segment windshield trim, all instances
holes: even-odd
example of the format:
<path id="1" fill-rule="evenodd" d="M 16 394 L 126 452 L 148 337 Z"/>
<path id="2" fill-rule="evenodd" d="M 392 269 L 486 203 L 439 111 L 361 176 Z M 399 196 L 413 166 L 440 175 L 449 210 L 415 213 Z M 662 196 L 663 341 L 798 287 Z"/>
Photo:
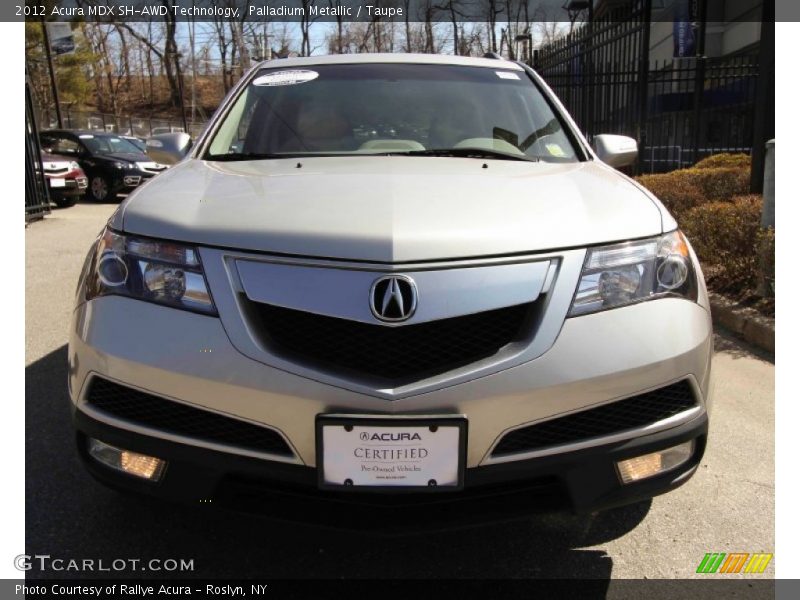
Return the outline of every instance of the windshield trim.
<path id="1" fill-rule="evenodd" d="M 263 69 L 282 68 L 281 64 L 269 65 L 266 61 L 253 65 L 231 89 L 213 115 L 209 124 L 201 134 L 190 154 L 191 158 L 214 162 L 225 160 L 209 153 L 211 143 L 241 95 Z M 532 68 L 520 61 L 498 60 L 498 68 L 504 63 L 520 67 L 530 82 L 543 97 L 564 131 L 575 152 L 577 162 L 591 161 L 593 156 L 584 137 L 566 110 L 562 108 L 554 94 Z M 437 63 L 430 63 L 410 61 L 402 64 L 412 64 L 425 65 Z M 378 154 L 347 154 L 351 156 L 369 156 L 382 155 Z M 391 62 L 378 62 L 373 64 L 398 64 Z M 288 156 L 284 158 L 299 158 L 295 155 Z M 347 64 L 362 64 L 356 62 Z M 321 67 L 326 63 L 320 63 Z M 275 158 L 279 160 L 285 157 Z"/>

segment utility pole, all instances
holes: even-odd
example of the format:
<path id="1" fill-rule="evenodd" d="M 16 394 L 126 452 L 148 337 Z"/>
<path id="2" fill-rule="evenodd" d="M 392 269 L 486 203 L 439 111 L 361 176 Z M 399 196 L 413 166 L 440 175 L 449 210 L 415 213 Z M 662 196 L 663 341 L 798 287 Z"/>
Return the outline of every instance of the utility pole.
<path id="1" fill-rule="evenodd" d="M 46 56 L 50 77 L 52 94 L 55 107 L 58 125 L 59 128 L 63 128 L 63 123 L 57 86 L 54 64 L 51 52 L 49 36 L 44 18 L 41 22 Z"/>
<path id="2" fill-rule="evenodd" d="M 751 161 L 751 175 L 750 188 L 753 193 L 760 193 L 763 187 L 765 170 L 766 142 L 775 137 L 775 3 L 768 0 L 763 3 L 762 10 L 760 44 L 758 63 L 758 76 L 756 90 L 756 101 L 754 105 L 754 120 Z"/>

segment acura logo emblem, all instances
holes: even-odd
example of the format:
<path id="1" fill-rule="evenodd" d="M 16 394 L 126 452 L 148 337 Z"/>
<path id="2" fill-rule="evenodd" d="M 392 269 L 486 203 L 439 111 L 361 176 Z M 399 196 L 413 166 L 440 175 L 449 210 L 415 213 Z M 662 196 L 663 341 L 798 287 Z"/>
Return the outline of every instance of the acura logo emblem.
<path id="1" fill-rule="evenodd" d="M 370 291 L 370 307 L 373 314 L 377 319 L 388 322 L 395 322 L 407 320 L 414 314 L 417 304 L 417 290 L 415 282 L 409 276 L 399 275 L 392 275 L 379 278 L 373 284 Z"/>

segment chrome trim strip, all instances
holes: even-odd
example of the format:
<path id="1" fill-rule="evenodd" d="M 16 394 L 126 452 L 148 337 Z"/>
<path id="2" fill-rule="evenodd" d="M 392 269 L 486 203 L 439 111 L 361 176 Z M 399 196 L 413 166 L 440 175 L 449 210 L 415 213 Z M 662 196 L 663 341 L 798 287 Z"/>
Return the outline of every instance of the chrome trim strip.
<path id="1" fill-rule="evenodd" d="M 226 259 L 240 260 L 285 265 L 378 272 L 393 271 L 422 271 L 491 266 L 511 265 L 556 260 L 570 250 L 560 251 L 547 251 L 516 256 L 507 256 L 446 260 L 439 260 L 420 262 L 391 263 L 377 262 L 363 262 L 321 258 L 284 256 L 265 254 L 260 254 L 232 249 L 222 249 Z M 586 248 L 580 248 L 582 252 Z"/>
<path id="2" fill-rule="evenodd" d="M 330 317 L 389 327 L 400 327 L 484 312 L 536 301 L 544 285 L 553 261 L 533 261 L 509 265 L 494 265 L 454 269 L 425 270 L 409 269 L 400 274 L 349 269 L 332 269 L 246 260 L 236 260 L 233 267 L 249 301 Z M 420 300 L 414 302 L 412 313 L 401 320 L 387 322 L 377 316 L 371 299 L 377 282 L 391 276 L 406 279 L 416 289 Z"/>
<path id="3" fill-rule="evenodd" d="M 576 451 L 592 447 L 639 437 L 672 428 L 690 421 L 698 417 L 704 412 L 704 408 L 699 405 L 673 416 L 638 429 L 632 429 L 609 436 L 593 438 L 579 442 L 554 446 L 538 450 L 505 455 L 498 457 L 491 457 L 491 449 L 489 453 L 490 457 L 481 462 L 481 466 L 504 463 Z"/>
<path id="4" fill-rule="evenodd" d="M 192 446 L 255 458 L 291 464 L 305 465 L 296 449 L 288 438 L 278 428 L 228 413 L 193 404 L 171 397 L 166 396 L 102 375 L 102 378 L 135 390 L 167 400 L 182 404 L 193 408 L 251 424 L 271 430 L 279 435 L 293 453 L 292 457 L 257 451 L 231 445 L 207 441 L 197 438 L 168 433 L 161 430 L 135 424 L 125 420 L 117 418 L 102 410 L 94 407 L 89 403 L 86 397 L 90 382 L 99 375 L 91 373 L 84 379 L 84 384 L 76 404 L 76 409 L 96 420 L 117 428 L 174 442 Z"/>
<path id="5" fill-rule="evenodd" d="M 504 437 L 513 431 L 536 424 L 543 423 L 571 415 L 587 411 L 663 388 L 684 379 L 680 379 L 653 387 L 639 392 L 581 408 L 576 410 L 558 414 L 534 421 L 521 424 L 505 430 L 499 435 L 481 460 L 480 465 L 487 465 L 505 463 L 580 450 L 643 436 L 672 428 L 688 422 L 706 412 L 704 403 L 697 383 L 691 376 L 688 381 L 698 404 L 693 407 L 666 419 L 660 420 L 639 428 L 625 430 L 611 435 L 590 438 L 575 442 L 557 445 L 535 450 L 493 457 L 492 452 Z"/>

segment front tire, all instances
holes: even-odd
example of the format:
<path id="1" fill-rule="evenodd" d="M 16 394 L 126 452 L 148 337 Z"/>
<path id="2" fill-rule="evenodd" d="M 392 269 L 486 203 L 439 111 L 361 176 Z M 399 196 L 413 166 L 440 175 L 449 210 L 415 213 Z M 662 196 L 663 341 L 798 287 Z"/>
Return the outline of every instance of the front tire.
<path id="1" fill-rule="evenodd" d="M 108 180 L 102 176 L 95 176 L 91 178 L 89 189 L 89 192 L 93 200 L 99 202 L 103 202 L 111 198 L 111 189 Z"/>

